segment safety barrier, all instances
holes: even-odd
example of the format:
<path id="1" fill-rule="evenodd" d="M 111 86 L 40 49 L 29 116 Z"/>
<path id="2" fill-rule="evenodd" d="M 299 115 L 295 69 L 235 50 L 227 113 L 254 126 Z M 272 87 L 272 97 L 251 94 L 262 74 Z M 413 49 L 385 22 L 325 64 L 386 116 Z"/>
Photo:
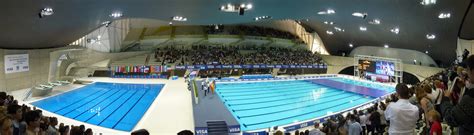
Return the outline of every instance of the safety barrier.
<path id="1" fill-rule="evenodd" d="M 115 78 L 138 78 L 153 79 L 167 79 L 168 77 L 168 75 L 113 75 L 110 77 Z"/>

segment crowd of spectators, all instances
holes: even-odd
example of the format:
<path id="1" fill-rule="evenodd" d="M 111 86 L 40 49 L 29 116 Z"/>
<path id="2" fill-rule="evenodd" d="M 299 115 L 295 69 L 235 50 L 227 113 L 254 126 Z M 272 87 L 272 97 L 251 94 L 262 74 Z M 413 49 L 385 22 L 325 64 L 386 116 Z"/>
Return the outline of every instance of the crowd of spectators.
<path id="1" fill-rule="evenodd" d="M 322 59 L 319 55 L 307 50 L 287 48 L 277 47 L 253 46 L 242 47 L 228 46 L 220 46 L 198 45 L 194 45 L 190 48 L 179 48 L 170 47 L 158 48 L 155 52 L 155 59 L 163 65 L 171 64 L 182 65 L 205 65 L 220 64 L 224 65 L 231 64 L 271 64 L 294 65 L 310 65 L 322 63 Z M 251 50 L 244 53 L 240 52 L 243 50 Z"/>
<path id="2" fill-rule="evenodd" d="M 52 117 L 44 116 L 41 110 L 34 108 L 29 107 L 24 104 L 19 106 L 17 99 L 16 101 L 13 96 L 8 95 L 4 92 L 0 92 L 0 111 L 1 135 L 93 135 L 92 129 L 86 129 L 84 125 L 77 126 L 71 125 L 70 126 L 63 123 L 59 123 L 57 117 Z"/>
<path id="3" fill-rule="evenodd" d="M 212 26 L 207 26 L 205 30 L 207 34 L 221 34 L 240 35 L 255 36 L 266 37 L 279 38 L 284 39 L 297 40 L 298 38 L 294 35 L 288 32 L 286 32 L 278 30 L 271 28 L 262 27 L 254 26 L 246 26 L 242 25 L 232 26 L 226 26 L 224 30 L 224 26 L 221 25 L 220 27 Z"/>
<path id="4" fill-rule="evenodd" d="M 295 131 L 295 135 L 319 135 L 323 134 L 334 135 L 339 134 L 344 135 L 389 134 L 394 135 L 417 134 L 442 135 L 448 133 L 459 135 L 474 135 L 474 56 L 473 54 L 462 62 L 428 78 L 417 84 L 410 86 L 403 84 L 396 85 L 396 93 L 391 95 L 383 100 L 376 103 L 366 109 L 359 109 L 347 114 L 346 116 L 339 114 L 335 117 L 330 118 L 326 123 L 316 124 L 314 130 L 307 130 L 303 132 Z M 273 134 L 283 134 L 283 132 L 278 131 Z"/>

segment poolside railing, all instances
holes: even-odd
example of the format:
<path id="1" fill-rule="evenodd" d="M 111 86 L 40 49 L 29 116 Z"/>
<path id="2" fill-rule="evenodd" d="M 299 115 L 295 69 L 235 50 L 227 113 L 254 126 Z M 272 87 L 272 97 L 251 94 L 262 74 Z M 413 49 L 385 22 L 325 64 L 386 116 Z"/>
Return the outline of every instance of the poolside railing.
<path id="1" fill-rule="evenodd" d="M 199 95 L 198 97 L 198 92 L 197 87 L 198 89 L 196 82 L 194 78 L 192 81 L 192 88 L 194 92 L 195 104 L 196 104 L 200 103 L 198 101 L 199 97 L 198 99 Z"/>
<path id="2" fill-rule="evenodd" d="M 29 88 L 30 89 L 26 92 L 25 96 L 22 101 L 26 101 L 31 95 L 32 93 L 33 87 Z"/>

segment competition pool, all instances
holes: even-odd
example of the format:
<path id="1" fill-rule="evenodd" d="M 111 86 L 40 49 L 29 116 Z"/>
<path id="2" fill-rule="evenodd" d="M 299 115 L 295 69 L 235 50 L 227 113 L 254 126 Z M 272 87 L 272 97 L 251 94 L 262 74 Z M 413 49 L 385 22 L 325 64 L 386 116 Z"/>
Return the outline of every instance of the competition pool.
<path id="1" fill-rule="evenodd" d="M 240 124 L 242 131 L 246 131 L 260 129 L 265 129 L 274 126 L 286 125 L 296 122 L 308 120 L 321 117 L 345 110 L 368 103 L 379 97 L 393 92 L 395 88 L 384 85 L 358 81 L 342 78 L 328 78 L 324 79 L 304 80 L 278 81 L 254 82 L 222 83 L 217 83 L 216 90 L 220 98 L 231 113 Z"/>
<path id="2" fill-rule="evenodd" d="M 123 131 L 131 131 L 142 117 L 160 92 L 164 85 L 162 84 L 136 84 L 114 83 L 107 83 L 97 82 L 59 95 L 58 95 L 32 103 L 31 104 L 39 108 L 73 119 L 91 124 Z"/>

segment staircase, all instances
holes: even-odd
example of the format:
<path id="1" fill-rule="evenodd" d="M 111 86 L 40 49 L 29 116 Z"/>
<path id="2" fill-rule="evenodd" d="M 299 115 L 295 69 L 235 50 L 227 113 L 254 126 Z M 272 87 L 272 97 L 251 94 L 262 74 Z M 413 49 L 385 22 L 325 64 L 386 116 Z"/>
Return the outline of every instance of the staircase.
<path id="1" fill-rule="evenodd" d="M 229 132 L 228 129 L 227 125 L 225 121 L 207 121 L 208 135 L 228 135 Z"/>

